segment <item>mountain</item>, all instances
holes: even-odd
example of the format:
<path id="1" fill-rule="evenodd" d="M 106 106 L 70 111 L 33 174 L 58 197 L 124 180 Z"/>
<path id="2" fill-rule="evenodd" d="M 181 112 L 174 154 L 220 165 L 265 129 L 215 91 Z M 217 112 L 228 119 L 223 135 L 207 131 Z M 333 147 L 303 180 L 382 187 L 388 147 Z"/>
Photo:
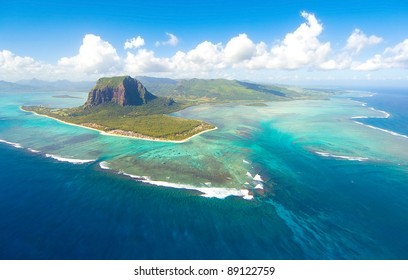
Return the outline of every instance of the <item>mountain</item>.
<path id="1" fill-rule="evenodd" d="M 16 84 L 30 87 L 34 91 L 86 91 L 93 86 L 94 82 L 86 81 L 77 82 L 73 82 L 66 80 L 49 81 L 45 81 L 37 79 L 32 79 L 28 80 L 20 80 Z"/>
<path id="2" fill-rule="evenodd" d="M 214 125 L 198 120 L 185 119 L 167 115 L 183 109 L 191 105 L 191 103 L 177 103 L 172 98 L 166 97 L 158 97 L 149 92 L 140 81 L 128 76 L 123 76 L 119 77 L 100 78 L 94 87 L 89 92 L 87 101 L 83 106 L 71 108 L 51 108 L 44 106 L 22 106 L 22 110 L 34 112 L 40 115 L 44 115 L 70 123 L 106 132 L 108 134 L 139 138 L 151 140 L 183 141 L 197 134 L 207 131 L 215 129 Z"/>
<path id="3" fill-rule="evenodd" d="M 95 106 L 102 104 L 116 104 L 121 106 L 136 105 L 141 105 L 146 104 L 151 101 L 158 97 L 151 93 L 145 88 L 141 82 L 129 76 L 122 76 L 120 77 L 116 77 L 100 78 L 95 85 L 88 94 L 88 98 L 84 106 L 87 108 Z"/>
<path id="4" fill-rule="evenodd" d="M 2 81 L 0 79 L 0 92 L 16 92 L 29 91 L 33 90 L 33 88 L 29 86 L 10 82 Z"/>
<path id="5" fill-rule="evenodd" d="M 138 76 L 136 84 L 141 85 L 141 94 L 148 91 L 146 99 L 136 99 L 130 101 L 138 105 L 147 103 L 152 95 L 170 98 L 180 103 L 187 103 L 190 105 L 196 105 L 202 103 L 233 102 L 239 102 L 258 101 L 262 102 L 299 99 L 317 99 L 326 98 L 330 93 L 326 90 L 307 89 L 290 86 L 273 85 L 244 81 L 221 79 L 175 79 Z M 39 92 L 72 91 L 87 91 L 95 85 L 95 82 L 72 82 L 65 80 L 51 81 L 44 81 L 36 79 L 22 80 L 15 83 L 0 81 L 0 92 Z M 112 97 L 118 105 L 121 101 L 114 96 L 113 91 L 110 94 L 108 89 L 105 90 L 98 93 L 94 91 L 93 95 L 100 95 L 93 102 L 91 99 L 88 105 L 91 106 L 101 103 L 112 102 Z M 100 84 L 105 79 L 122 80 L 122 82 L 125 78 L 132 79 L 126 75 L 122 77 L 106 78 L 102 78 Z M 127 103 L 123 104 L 123 101 L 129 98 L 122 99 L 122 105 L 131 105 Z M 101 89 L 102 86 L 97 86 L 93 89 Z"/>
<path id="6" fill-rule="evenodd" d="M 207 102 L 211 101 L 215 102 L 219 101 L 223 102 L 227 101 L 249 101 L 262 100 L 267 101 L 282 100 L 286 100 L 298 95 L 300 94 L 284 87 L 280 87 L 271 85 L 266 85 L 248 82 L 243 82 L 235 80 L 219 79 L 187 79 L 177 80 L 161 78 L 143 77 L 138 77 L 149 90 L 160 96 L 170 96 L 180 100 L 181 99 L 199 99 Z"/>
<path id="7" fill-rule="evenodd" d="M 167 78 L 162 78 L 143 76 L 136 76 L 135 78 L 142 82 L 144 84 L 149 83 L 149 84 L 153 83 L 158 84 L 163 84 L 174 85 L 178 83 L 178 81 L 173 79 Z"/>

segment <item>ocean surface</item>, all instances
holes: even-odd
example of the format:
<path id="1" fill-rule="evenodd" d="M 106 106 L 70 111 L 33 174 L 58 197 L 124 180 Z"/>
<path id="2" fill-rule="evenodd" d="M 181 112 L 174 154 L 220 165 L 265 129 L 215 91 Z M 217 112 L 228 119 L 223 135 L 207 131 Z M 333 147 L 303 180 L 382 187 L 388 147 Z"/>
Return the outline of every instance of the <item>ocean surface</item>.
<path id="1" fill-rule="evenodd" d="M 347 91 L 328 100 L 305 100 L 269 103 L 267 107 L 237 105 L 197 106 L 173 114 L 181 117 L 202 119 L 215 124 L 219 129 L 198 136 L 182 144 L 155 142 L 103 135 L 95 131 L 66 124 L 19 110 L 21 105 L 43 105 L 55 107 L 76 107 L 85 101 L 86 93 L 67 93 L 79 99 L 55 98 L 56 92 L 34 93 L 0 93 L 0 259 L 408 259 L 408 89 L 377 88 L 363 91 Z"/>

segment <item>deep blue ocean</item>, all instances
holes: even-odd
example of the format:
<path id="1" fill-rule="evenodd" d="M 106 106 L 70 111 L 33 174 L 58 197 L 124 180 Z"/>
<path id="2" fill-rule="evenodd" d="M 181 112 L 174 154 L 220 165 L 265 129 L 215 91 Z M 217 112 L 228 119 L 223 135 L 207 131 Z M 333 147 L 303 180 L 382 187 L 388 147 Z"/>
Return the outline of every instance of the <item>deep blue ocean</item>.
<path id="1" fill-rule="evenodd" d="M 360 100 L 377 109 L 385 111 L 391 114 L 390 118 L 385 119 L 377 118 L 373 118 L 368 120 L 364 120 L 364 124 L 365 123 L 378 127 L 399 133 L 404 135 L 408 135 L 408 89 L 398 89 L 380 88 L 371 90 L 371 91 L 376 94 L 371 97 L 365 98 L 355 98 L 356 100 Z"/>
<path id="2" fill-rule="evenodd" d="M 198 196 L 195 191 L 151 186 L 100 168 L 99 161 L 80 165 L 57 161 L 0 142 L 0 259 L 408 259 L 408 179 L 407 166 L 384 162 L 364 162 L 343 160 L 314 156 L 296 144 L 291 135 L 287 135 L 264 123 L 262 131 L 248 139 L 248 148 L 255 140 L 260 146 L 258 163 L 264 167 L 263 172 L 273 178 L 273 183 L 265 182 L 265 195 L 250 201 L 237 197 L 221 199 Z M 375 108 L 389 113 L 391 117 L 359 120 L 364 123 L 408 136 L 408 91 L 396 89 L 375 89 L 376 95 L 357 99 Z M 288 168 L 268 170 L 268 166 L 275 166 L 267 160 L 272 157 Z M 10 122 L 1 122 L 2 126 L 11 126 Z M 271 144 L 271 138 L 277 140 Z"/>

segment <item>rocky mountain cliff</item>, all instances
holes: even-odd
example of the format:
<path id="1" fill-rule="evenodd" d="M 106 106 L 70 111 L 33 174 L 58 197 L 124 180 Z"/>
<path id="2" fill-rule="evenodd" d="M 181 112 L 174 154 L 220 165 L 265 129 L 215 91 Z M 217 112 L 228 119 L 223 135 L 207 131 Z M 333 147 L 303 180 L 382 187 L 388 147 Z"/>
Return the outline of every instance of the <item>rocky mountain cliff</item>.
<path id="1" fill-rule="evenodd" d="M 158 97 L 151 93 L 143 86 L 141 82 L 129 76 L 118 77 L 102 78 L 98 80 L 96 85 L 91 90 L 88 95 L 88 99 L 84 105 L 87 108 L 95 106 L 102 104 L 109 103 L 117 104 L 121 106 L 136 105 L 142 105 L 147 103 L 152 100 L 156 99 Z"/>

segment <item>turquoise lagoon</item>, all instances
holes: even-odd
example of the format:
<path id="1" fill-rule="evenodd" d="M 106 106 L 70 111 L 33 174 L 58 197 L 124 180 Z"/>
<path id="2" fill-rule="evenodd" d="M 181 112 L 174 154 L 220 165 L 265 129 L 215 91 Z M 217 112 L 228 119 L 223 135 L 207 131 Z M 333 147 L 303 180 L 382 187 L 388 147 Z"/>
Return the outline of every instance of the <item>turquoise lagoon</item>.
<path id="1" fill-rule="evenodd" d="M 1 258 L 6 259 L 285 259 L 408 259 L 408 242 L 405 237 L 408 233 L 408 165 L 408 91 L 380 89 L 369 91 L 349 91 L 326 100 L 304 100 L 268 103 L 267 108 L 232 104 L 194 106 L 173 115 L 204 120 L 216 125 L 218 129 L 199 135 L 184 143 L 156 142 L 104 135 L 96 131 L 70 125 L 19 110 L 21 105 L 43 105 L 55 107 L 69 107 L 83 104 L 86 93 L 68 93 L 81 99 L 52 98 L 57 93 L 0 94 L 0 134 L 1 174 L 0 223 L 2 230 L 0 234 Z"/>

